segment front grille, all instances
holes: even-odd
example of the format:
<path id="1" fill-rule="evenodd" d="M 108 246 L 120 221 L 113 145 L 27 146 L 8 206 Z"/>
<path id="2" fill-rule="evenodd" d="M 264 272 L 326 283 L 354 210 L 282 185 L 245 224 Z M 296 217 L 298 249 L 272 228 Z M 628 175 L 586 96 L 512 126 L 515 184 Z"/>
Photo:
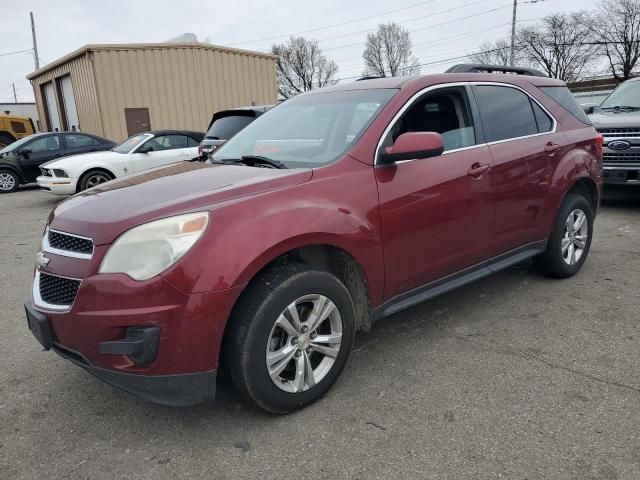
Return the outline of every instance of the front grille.
<path id="1" fill-rule="evenodd" d="M 62 233 L 60 232 L 49 230 L 48 235 L 48 241 L 50 246 L 57 249 L 78 253 L 91 255 L 93 251 L 93 244 L 92 240 Z"/>
<path id="2" fill-rule="evenodd" d="M 80 285 L 80 280 L 71 279 L 55 276 L 40 272 L 39 277 L 39 286 L 40 298 L 45 302 L 52 305 L 63 306 L 69 306 L 73 303 Z"/>
<path id="3" fill-rule="evenodd" d="M 603 153 L 603 160 L 605 163 L 610 162 L 619 162 L 640 163 L 640 153 Z"/>
<path id="4" fill-rule="evenodd" d="M 40 168 L 42 175 L 45 176 L 51 177 L 51 170 L 46 168 Z"/>
<path id="5" fill-rule="evenodd" d="M 598 132 L 602 134 L 604 137 L 611 138 L 640 138 L 640 130 L 637 128 L 610 128 L 608 129 L 598 129 Z"/>

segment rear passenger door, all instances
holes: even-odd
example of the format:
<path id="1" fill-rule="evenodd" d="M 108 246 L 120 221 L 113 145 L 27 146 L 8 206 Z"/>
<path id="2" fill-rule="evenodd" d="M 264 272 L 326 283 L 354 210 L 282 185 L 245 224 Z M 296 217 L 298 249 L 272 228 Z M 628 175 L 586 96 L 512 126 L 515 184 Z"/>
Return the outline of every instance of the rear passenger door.
<path id="1" fill-rule="evenodd" d="M 492 185 L 495 201 L 494 253 L 499 254 L 513 250 L 535 241 L 544 240 L 541 227 L 544 217 L 544 209 L 555 161 L 566 142 L 564 135 L 556 130 L 556 122 L 546 110 L 523 90 L 514 86 L 493 84 L 476 84 L 473 88 L 482 121 L 486 139 L 494 161 L 492 172 Z"/>

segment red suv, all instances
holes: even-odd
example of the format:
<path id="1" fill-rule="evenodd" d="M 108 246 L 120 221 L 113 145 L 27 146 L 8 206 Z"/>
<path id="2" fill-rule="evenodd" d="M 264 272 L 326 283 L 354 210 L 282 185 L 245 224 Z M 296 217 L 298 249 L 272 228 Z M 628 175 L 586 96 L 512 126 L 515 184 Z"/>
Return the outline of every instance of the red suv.
<path id="1" fill-rule="evenodd" d="M 475 73 L 451 73 L 408 78 L 385 78 L 336 85 L 294 97 L 265 113 L 222 146 L 205 162 L 188 162 L 103 184 L 64 201 L 49 216 L 37 261 L 31 301 L 26 306 L 29 327 L 40 342 L 110 384 L 150 400 L 173 406 L 191 405 L 214 397 L 217 371 L 224 369 L 240 395 L 269 412 L 288 412 L 314 402 L 336 381 L 348 358 L 356 329 L 368 329 L 372 322 L 531 257 L 541 273 L 562 279 L 578 272 L 588 256 L 602 185 L 602 140 L 561 82 L 540 76 Z"/>

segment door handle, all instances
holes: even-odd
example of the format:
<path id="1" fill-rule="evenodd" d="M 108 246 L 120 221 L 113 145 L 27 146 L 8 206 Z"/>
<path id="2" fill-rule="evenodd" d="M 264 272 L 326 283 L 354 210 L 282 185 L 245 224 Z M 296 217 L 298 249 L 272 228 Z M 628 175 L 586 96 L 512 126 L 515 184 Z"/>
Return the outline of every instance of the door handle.
<path id="1" fill-rule="evenodd" d="M 544 149 L 545 149 L 545 152 L 550 153 L 554 153 L 560 149 L 560 145 L 557 144 L 552 142 L 547 142 Z"/>
<path id="2" fill-rule="evenodd" d="M 491 166 L 488 164 L 480 164 L 478 161 L 472 164 L 467 173 L 471 178 L 477 179 L 481 178 L 486 172 L 490 170 Z"/>

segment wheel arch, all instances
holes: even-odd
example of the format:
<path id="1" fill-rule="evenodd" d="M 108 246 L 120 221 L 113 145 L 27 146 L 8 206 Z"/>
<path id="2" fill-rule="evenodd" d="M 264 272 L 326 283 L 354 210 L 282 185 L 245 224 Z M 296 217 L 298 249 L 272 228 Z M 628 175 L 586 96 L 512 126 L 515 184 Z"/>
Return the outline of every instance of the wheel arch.
<path id="1" fill-rule="evenodd" d="M 117 176 L 109 169 L 103 166 L 91 166 L 78 175 L 78 180 L 76 184 L 76 193 L 80 193 L 80 186 L 83 180 L 89 173 L 96 172 L 103 172 L 109 174 L 114 180 Z"/>
<path id="2" fill-rule="evenodd" d="M 21 171 L 19 169 L 12 165 L 4 163 L 0 164 L 0 170 L 7 170 L 11 171 L 17 175 L 19 179 L 21 184 L 24 183 L 24 178 Z"/>

